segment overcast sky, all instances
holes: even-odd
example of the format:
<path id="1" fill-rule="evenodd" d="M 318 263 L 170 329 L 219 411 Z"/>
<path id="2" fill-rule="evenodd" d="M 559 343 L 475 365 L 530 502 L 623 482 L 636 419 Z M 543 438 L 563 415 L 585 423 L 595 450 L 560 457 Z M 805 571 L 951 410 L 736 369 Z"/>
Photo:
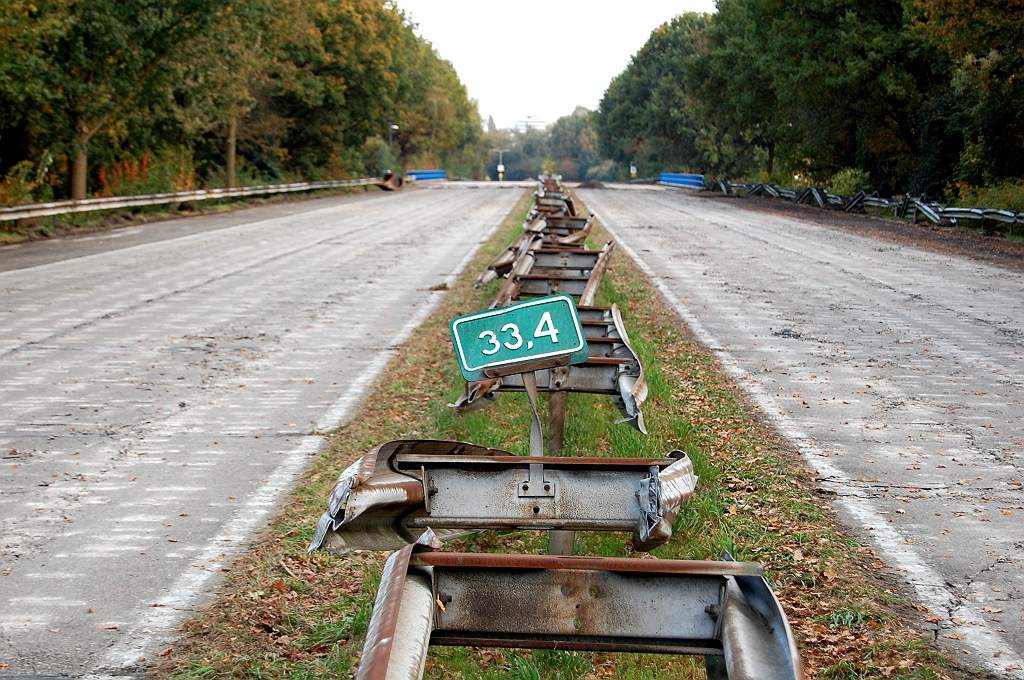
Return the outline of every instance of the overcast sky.
<path id="1" fill-rule="evenodd" d="M 643 46 L 653 29 L 685 11 L 714 12 L 714 0 L 446 0 L 397 0 L 399 6 L 419 25 L 418 33 L 434 44 L 441 57 L 451 61 L 472 98 L 477 100 L 484 121 L 491 114 L 499 127 L 509 127 L 529 115 L 551 122 L 572 112 L 578 104 L 594 110 L 612 78 L 624 70 L 631 56 Z M 549 77 L 541 79 L 545 63 Z"/>

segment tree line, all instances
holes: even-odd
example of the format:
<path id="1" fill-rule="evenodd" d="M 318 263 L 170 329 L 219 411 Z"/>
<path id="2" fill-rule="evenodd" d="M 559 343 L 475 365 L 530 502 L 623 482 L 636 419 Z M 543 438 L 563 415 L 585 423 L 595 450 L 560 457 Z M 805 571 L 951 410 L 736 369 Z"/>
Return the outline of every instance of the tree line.
<path id="1" fill-rule="evenodd" d="M 497 179 L 497 165 L 500 157 L 505 165 L 504 178 L 510 180 L 534 179 L 542 172 L 558 173 L 567 181 L 593 179 L 602 180 L 615 178 L 615 163 L 600 157 L 593 112 L 579 105 L 572 114 L 561 117 L 544 130 L 530 129 L 523 131 L 515 129 L 499 129 L 490 118 L 487 127 L 487 135 L 491 149 L 504 151 L 501 157 L 494 150 L 486 169 L 486 177 Z"/>
<path id="2" fill-rule="evenodd" d="M 621 74 L 612 81 L 594 117 L 600 154 L 617 163 L 621 177 L 631 161 L 645 174 L 666 170 L 690 170 L 720 177 L 770 180 L 785 184 L 820 184 L 851 192 L 864 187 L 889 195 L 907 192 L 936 199 L 969 200 L 1004 185 L 1024 191 L 1024 59 L 1024 2 L 1017 0 L 718 0 L 715 15 L 687 13 L 658 28 Z"/>
<path id="3" fill-rule="evenodd" d="M 443 167 L 454 175 L 480 176 L 490 152 L 477 110 L 451 64 L 439 57 L 395 4 L 382 0 L 6 0 L 0 4 L 0 179 L 0 203 L 286 181 L 332 179 L 381 173 L 387 166 Z M 388 130 L 393 124 L 394 157 L 389 159 Z"/>

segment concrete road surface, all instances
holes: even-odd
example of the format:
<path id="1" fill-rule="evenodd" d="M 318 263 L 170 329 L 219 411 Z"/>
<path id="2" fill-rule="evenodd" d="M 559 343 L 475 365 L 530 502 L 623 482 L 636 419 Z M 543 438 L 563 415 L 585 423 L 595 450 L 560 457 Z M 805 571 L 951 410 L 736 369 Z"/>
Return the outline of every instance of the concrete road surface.
<path id="1" fill-rule="evenodd" d="M 321 433 L 346 420 L 399 344 L 436 304 L 442 294 L 429 289 L 453 278 L 521 196 L 522 187 L 469 190 L 423 189 L 277 206 L 145 226 L 116 238 L 116 231 L 88 241 L 0 250 L 0 658 L 0 675 L 72 675 L 131 672 L 142 656 L 152 660 L 172 636 L 172 626 L 205 602 L 218 572 L 265 521 L 322 444 Z"/>
<path id="2" fill-rule="evenodd" d="M 800 220 L 742 208 L 744 202 L 700 198 L 681 189 L 653 187 L 649 190 L 582 190 L 578 194 L 645 269 L 691 327 L 697 339 L 716 351 L 723 365 L 802 452 L 827 489 L 836 494 L 836 508 L 914 588 L 917 599 L 941 618 L 937 639 L 970 666 L 984 665 L 1008 677 L 1024 677 L 1024 438 L 1024 275 L 994 266 L 872 240 Z"/>

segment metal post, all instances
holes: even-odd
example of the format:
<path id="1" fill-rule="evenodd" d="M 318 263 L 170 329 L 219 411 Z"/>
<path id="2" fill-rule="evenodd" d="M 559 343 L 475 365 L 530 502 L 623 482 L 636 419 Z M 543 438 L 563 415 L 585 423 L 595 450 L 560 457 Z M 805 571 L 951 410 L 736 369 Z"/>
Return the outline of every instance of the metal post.
<path id="1" fill-rule="evenodd" d="M 393 154 L 393 135 L 394 131 L 398 130 L 399 126 L 391 123 L 391 119 L 389 116 L 388 129 L 389 133 L 388 154 L 388 170 L 392 170 Z"/>
<path id="2" fill-rule="evenodd" d="M 492 149 L 492 152 L 496 152 L 499 153 L 499 161 L 497 167 L 498 181 L 502 181 L 504 173 L 503 153 L 509 151 L 509 149 Z"/>
<path id="3" fill-rule="evenodd" d="M 562 455 L 564 442 L 564 430 L 567 400 L 567 392 L 562 390 L 549 392 L 549 425 L 548 454 L 554 456 Z M 575 532 L 570 530 L 549 530 L 549 554 L 556 555 L 574 555 L 574 548 Z"/>

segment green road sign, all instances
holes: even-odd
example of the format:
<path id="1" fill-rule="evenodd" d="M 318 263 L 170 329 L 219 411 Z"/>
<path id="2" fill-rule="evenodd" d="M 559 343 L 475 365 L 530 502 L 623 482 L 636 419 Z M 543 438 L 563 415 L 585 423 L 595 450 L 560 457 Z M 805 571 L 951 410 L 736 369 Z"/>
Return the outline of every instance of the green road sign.
<path id="1" fill-rule="evenodd" d="M 450 322 L 450 329 L 461 371 L 468 382 L 484 377 L 484 370 L 502 368 L 502 373 L 506 373 L 517 364 L 568 356 L 573 365 L 587 360 L 588 348 L 573 299 L 567 295 L 556 295 L 531 300 L 518 304 L 459 317 Z"/>

